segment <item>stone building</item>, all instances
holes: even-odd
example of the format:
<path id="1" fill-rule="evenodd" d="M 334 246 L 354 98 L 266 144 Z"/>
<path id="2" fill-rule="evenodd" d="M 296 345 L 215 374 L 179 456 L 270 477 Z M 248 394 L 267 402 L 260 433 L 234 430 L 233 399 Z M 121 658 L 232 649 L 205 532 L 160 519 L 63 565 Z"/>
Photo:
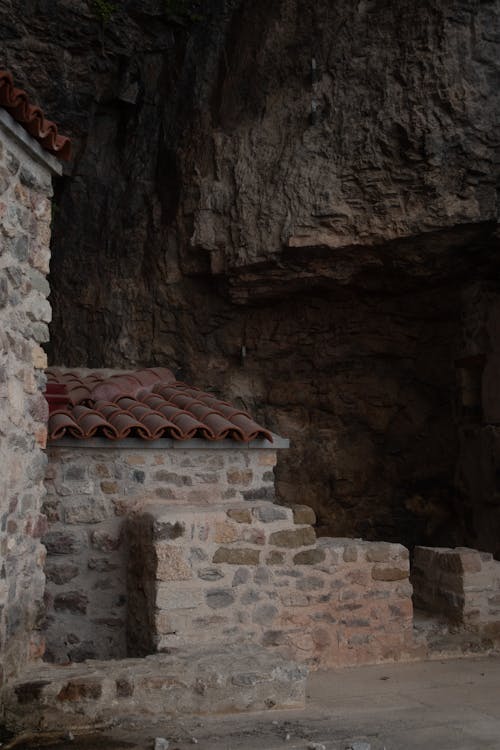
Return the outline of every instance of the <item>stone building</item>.
<path id="1" fill-rule="evenodd" d="M 41 655 L 35 629 L 43 597 L 44 583 L 43 566 L 45 550 L 40 541 L 45 528 L 45 518 L 40 512 L 44 493 L 43 484 L 46 465 L 47 406 L 43 394 L 47 359 L 41 345 L 48 340 L 48 324 L 52 316 L 48 300 L 49 287 L 46 277 L 49 271 L 52 176 L 61 174 L 61 167 L 55 156 L 69 157 L 70 141 L 58 134 L 56 126 L 45 118 L 41 110 L 31 104 L 25 92 L 15 88 L 9 73 L 0 70 L 0 462 L 1 466 L 0 507 L 0 686 L 13 679 L 30 658 Z"/>
<path id="2" fill-rule="evenodd" d="M 125 374 L 49 370 L 48 395 L 50 407 L 46 511 L 48 530 L 43 540 L 47 548 L 47 610 L 44 632 L 47 639 L 47 658 L 59 664 L 91 658 L 107 659 L 146 655 L 180 647 L 193 648 L 196 644 L 253 643 L 315 667 L 396 658 L 409 647 L 411 635 L 411 592 L 407 550 L 399 545 L 370 544 L 354 540 L 316 539 L 314 512 L 306 506 L 283 507 L 275 505 L 274 470 L 278 453 L 289 444 L 258 425 L 243 410 L 177 381 L 171 372 L 162 367 Z"/>
<path id="3" fill-rule="evenodd" d="M 255 422 L 246 409 L 181 382 L 164 366 L 130 371 L 49 369 L 41 344 L 47 342 L 50 311 L 48 296 L 51 178 L 62 171 L 54 155 L 68 157 L 70 144 L 14 84 L 8 74 L 0 73 L 0 273 L 0 399 L 0 447 L 5 479 L 1 494 L 0 649 L 5 717 L 10 726 L 57 728 L 99 723 L 133 714 L 226 711 L 298 706 L 304 701 L 306 669 L 430 656 L 426 646 L 415 639 L 409 550 L 400 544 L 348 538 L 316 538 L 314 513 L 308 505 L 279 506 L 275 501 L 275 466 L 289 443 Z M 462 548 L 456 550 L 416 548 L 412 581 L 417 605 L 445 615 L 492 643 L 500 637 L 500 564 L 488 554 Z"/>
<path id="4" fill-rule="evenodd" d="M 275 504 L 274 470 L 278 453 L 289 444 L 259 425 L 242 409 L 179 381 L 164 367 L 129 372 L 48 369 L 49 437 L 44 510 L 48 525 L 43 540 L 47 550 L 44 618 L 38 623 L 39 638 L 46 641 L 45 662 L 33 663 L 6 697 L 8 723 L 19 728 L 39 723 L 55 728 L 122 717 L 135 712 L 221 711 L 296 706 L 303 702 L 306 669 L 405 658 L 412 650 L 412 609 L 408 551 L 401 545 L 315 537 L 313 511 L 307 506 L 286 507 Z"/>

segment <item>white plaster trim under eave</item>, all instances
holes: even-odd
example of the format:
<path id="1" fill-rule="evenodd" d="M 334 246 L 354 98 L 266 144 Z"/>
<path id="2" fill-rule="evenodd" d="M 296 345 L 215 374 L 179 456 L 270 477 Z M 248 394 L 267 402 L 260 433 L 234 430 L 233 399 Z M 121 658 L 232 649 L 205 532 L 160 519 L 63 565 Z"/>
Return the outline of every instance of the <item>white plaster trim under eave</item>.
<path id="1" fill-rule="evenodd" d="M 265 439 L 254 440 L 249 443 L 242 443 L 232 440 L 210 441 L 198 438 L 182 441 L 174 440 L 170 438 L 161 438 L 152 441 L 148 441 L 138 438 L 126 438 L 122 440 L 112 440 L 102 437 L 83 439 L 68 437 L 48 442 L 47 449 L 54 447 L 59 448 L 90 449 L 103 449 L 158 450 L 228 450 L 232 451 L 275 450 L 288 449 L 290 445 L 289 440 L 272 433 L 273 437 L 272 443 Z"/>
<path id="2" fill-rule="evenodd" d="M 37 140 L 32 137 L 7 111 L 0 107 L 0 127 L 21 146 L 27 151 L 34 160 L 40 163 L 49 170 L 52 174 L 61 175 L 63 171 L 62 166 L 55 156 L 54 156 L 41 147 Z"/>

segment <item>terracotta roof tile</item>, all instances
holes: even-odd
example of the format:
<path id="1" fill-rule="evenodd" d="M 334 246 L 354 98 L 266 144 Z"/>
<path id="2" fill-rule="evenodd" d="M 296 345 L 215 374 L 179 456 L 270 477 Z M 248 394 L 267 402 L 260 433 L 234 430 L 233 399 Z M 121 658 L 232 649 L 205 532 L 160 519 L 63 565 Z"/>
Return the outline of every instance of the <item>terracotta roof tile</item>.
<path id="1" fill-rule="evenodd" d="M 165 368 L 150 368 L 133 372 L 110 374 L 106 371 L 69 371 L 61 369 L 49 369 L 46 396 L 49 406 L 49 440 L 56 440 L 66 435 L 82 439 L 100 436 L 113 440 L 135 437 L 150 440 L 169 438 L 184 440 L 196 437 L 211 440 L 231 439 L 242 442 L 248 442 L 257 438 L 265 438 L 272 442 L 272 434 L 256 423 L 249 414 L 210 394 L 177 381 L 173 373 Z"/>
<path id="2" fill-rule="evenodd" d="M 43 148 L 63 160 L 69 160 L 71 156 L 71 140 L 67 137 L 59 134 L 57 126 L 53 121 L 46 119 L 42 110 L 37 106 L 30 103 L 28 94 L 23 90 L 15 87 L 12 76 L 8 71 L 0 70 L 0 106 L 6 109 L 13 118 L 34 138 L 40 143 Z"/>

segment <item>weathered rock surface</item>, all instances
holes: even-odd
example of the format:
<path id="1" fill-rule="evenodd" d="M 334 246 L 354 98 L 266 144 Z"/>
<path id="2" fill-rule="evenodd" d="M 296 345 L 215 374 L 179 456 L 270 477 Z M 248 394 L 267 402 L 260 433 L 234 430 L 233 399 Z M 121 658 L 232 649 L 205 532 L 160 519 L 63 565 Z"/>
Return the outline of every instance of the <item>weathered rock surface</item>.
<path id="1" fill-rule="evenodd" d="M 498 0 L 418 3 L 330 2 L 214 0 L 191 13 L 192 3 L 178 1 L 176 18 L 167 15 L 161 0 L 119 2 L 104 25 L 95 4 L 79 0 L 1 5 L 2 62 L 75 140 L 75 159 L 56 189 L 52 275 L 52 361 L 59 364 L 96 366 L 169 365 L 200 385 L 210 385 L 252 409 L 261 420 L 292 439 L 292 451 L 278 465 L 278 490 L 283 501 L 313 506 L 322 531 L 415 543 L 480 545 L 485 523 L 462 514 L 479 468 L 470 465 L 460 495 L 454 485 L 462 416 L 455 360 L 488 351 L 487 316 L 476 316 L 477 300 L 498 298 L 495 182 L 498 171 Z M 500 524 L 498 511 L 486 545 L 491 548 Z M 477 500 L 491 509 L 490 496 Z"/>

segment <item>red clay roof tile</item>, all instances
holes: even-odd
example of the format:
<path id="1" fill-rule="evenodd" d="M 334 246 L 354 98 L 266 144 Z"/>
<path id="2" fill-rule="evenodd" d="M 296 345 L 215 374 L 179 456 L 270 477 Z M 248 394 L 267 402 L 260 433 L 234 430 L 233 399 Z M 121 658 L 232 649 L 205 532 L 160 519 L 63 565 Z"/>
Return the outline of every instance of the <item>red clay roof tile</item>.
<path id="1" fill-rule="evenodd" d="M 256 423 L 249 414 L 214 396 L 175 380 L 173 373 L 165 368 L 151 368 L 134 372 L 109 375 L 106 371 L 83 372 L 49 369 L 46 396 L 49 406 L 49 440 L 56 440 L 66 435 L 82 439 L 103 435 L 111 440 L 135 437 L 150 440 L 169 438 L 185 440 L 197 437 L 213 441 L 227 439 L 246 442 L 262 437 L 272 442 L 272 434 Z"/>
<path id="2" fill-rule="evenodd" d="M 69 160 L 71 156 L 71 140 L 67 137 L 59 134 L 57 126 L 53 121 L 46 119 L 42 110 L 37 106 L 30 103 L 28 94 L 23 90 L 15 87 L 12 76 L 8 71 L 0 70 L 0 106 L 6 109 L 13 118 L 34 138 L 38 141 L 43 148 L 65 161 Z"/>

